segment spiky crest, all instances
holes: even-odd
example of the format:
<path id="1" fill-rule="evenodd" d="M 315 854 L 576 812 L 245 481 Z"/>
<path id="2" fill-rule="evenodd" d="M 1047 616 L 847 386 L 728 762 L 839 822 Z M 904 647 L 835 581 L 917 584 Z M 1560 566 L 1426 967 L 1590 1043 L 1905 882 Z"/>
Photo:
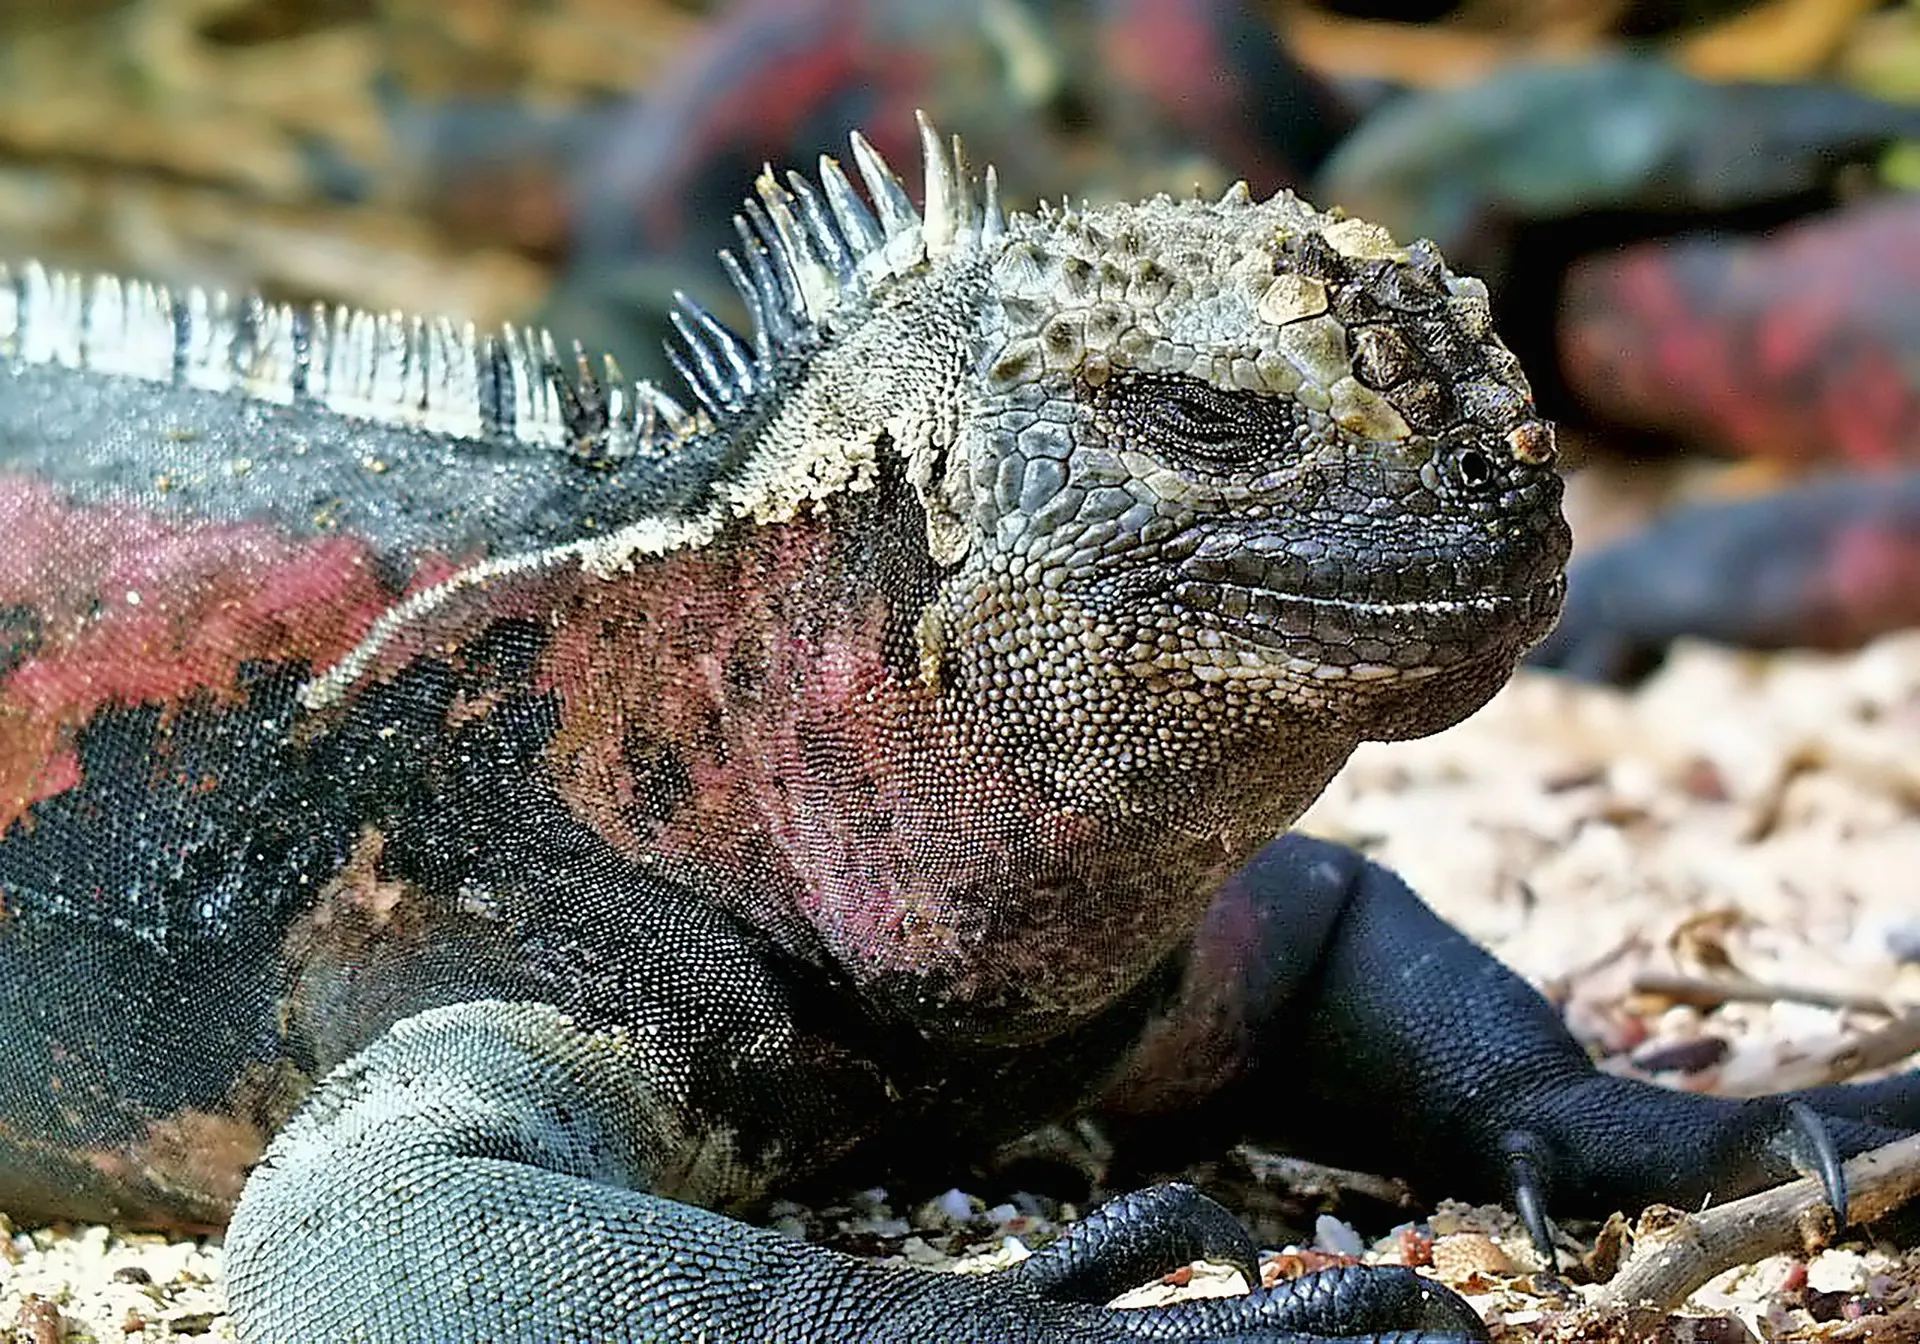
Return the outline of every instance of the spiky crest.
<path id="1" fill-rule="evenodd" d="M 915 211 L 898 177 L 862 136 L 851 136 L 853 158 L 873 204 L 863 201 L 835 161 L 821 157 L 818 187 L 792 172 L 783 185 L 765 171 L 735 224 L 742 246 L 721 253 L 722 266 L 750 314 L 752 331 L 744 341 L 695 301 L 678 293 L 670 357 L 700 411 L 691 413 L 673 394 L 648 382 L 628 383 L 610 359 L 596 370 L 578 346 L 564 356 L 549 332 L 511 327 L 482 336 L 469 324 L 316 305 L 304 308 L 197 289 L 177 294 L 162 286 L 0 264 L 0 358 L 227 393 L 460 439 L 513 443 L 612 458 L 658 452 L 721 426 L 770 390 L 783 371 L 806 357 L 836 318 L 923 261 L 995 239 L 1005 227 L 991 168 L 983 185 L 966 172 L 957 138 L 948 146 L 921 115 L 926 210 Z"/>
<path id="2" fill-rule="evenodd" d="M 597 371 L 577 344 L 566 357 L 548 332 L 509 326 L 487 336 L 451 322 L 325 306 L 296 307 L 198 289 L 176 294 L 163 286 L 0 264 L 0 360 L 67 368 L 313 409 L 390 428 L 413 429 L 450 440 L 535 447 L 593 459 L 660 458 L 748 413 L 881 287 L 933 260 L 998 238 L 1005 227 L 991 168 L 982 184 L 966 172 L 957 139 L 947 144 L 920 115 L 927 209 L 916 212 L 899 178 L 861 135 L 850 136 L 853 159 L 871 202 L 861 199 L 836 161 L 821 157 L 818 187 L 792 172 L 783 187 L 768 169 L 734 221 L 742 245 L 720 257 L 752 320 L 744 341 L 695 301 L 677 293 L 669 355 L 698 409 L 650 382 L 627 383 L 610 359 Z M 759 516 L 766 502 L 721 489 L 688 516 L 640 518 L 613 533 L 478 563 L 386 611 L 351 653 L 308 685 L 303 698 L 317 708 L 343 695 L 394 636 L 462 592 L 571 560 L 604 574 L 642 556 L 705 543 L 735 516 Z"/>

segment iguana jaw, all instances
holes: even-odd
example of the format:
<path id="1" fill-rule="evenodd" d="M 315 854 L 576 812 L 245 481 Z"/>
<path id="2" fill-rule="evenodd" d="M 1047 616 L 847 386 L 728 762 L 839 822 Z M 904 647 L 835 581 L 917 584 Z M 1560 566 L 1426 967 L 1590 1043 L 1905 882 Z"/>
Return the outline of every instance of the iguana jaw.
<path id="1" fill-rule="evenodd" d="M 1341 528 L 1302 528 L 1281 518 L 1260 532 L 1215 531 L 1176 568 L 1165 595 L 1200 641 L 1221 642 L 1237 655 L 1230 675 L 1273 678 L 1291 685 L 1330 714 L 1356 724 L 1366 737 L 1395 738 L 1434 732 L 1473 711 L 1556 619 L 1564 593 L 1567 534 L 1557 515 L 1559 481 L 1543 476 L 1530 484 L 1531 499 L 1508 506 L 1506 526 L 1448 525 L 1443 516 L 1421 515 L 1428 532 L 1419 545 L 1396 550 L 1390 538 L 1351 545 Z M 1484 693 L 1460 689 L 1477 678 L 1488 685 Z"/>
<path id="2" fill-rule="evenodd" d="M 1560 584 L 1516 594 L 1493 593 L 1455 598 L 1385 602 L 1310 595 L 1227 583 L 1184 581 L 1172 587 L 1169 596 L 1190 618 L 1195 630 L 1217 630 L 1232 637 L 1237 645 L 1286 666 L 1302 663 L 1317 680 L 1362 683 L 1429 677 L 1502 648 L 1525 649 L 1548 627 L 1559 606 Z"/>

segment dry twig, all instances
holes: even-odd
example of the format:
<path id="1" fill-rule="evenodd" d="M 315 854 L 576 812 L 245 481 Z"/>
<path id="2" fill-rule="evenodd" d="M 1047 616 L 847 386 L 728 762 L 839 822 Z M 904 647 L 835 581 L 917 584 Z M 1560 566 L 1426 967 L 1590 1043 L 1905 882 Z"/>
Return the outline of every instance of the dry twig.
<path id="1" fill-rule="evenodd" d="M 1600 1291 L 1593 1304 L 1606 1307 L 1650 1304 L 1665 1310 L 1677 1306 L 1697 1288 L 1722 1271 L 1782 1251 L 1816 1249 L 1832 1238 L 1832 1215 L 1817 1181 L 1805 1179 L 1691 1215 L 1659 1206 L 1642 1216 L 1634 1250 L 1617 1276 Z M 1872 1222 L 1920 1192 L 1920 1135 L 1914 1135 L 1857 1156 L 1844 1165 L 1851 1213 L 1854 1222 Z"/>
<path id="2" fill-rule="evenodd" d="M 1416 1202 L 1409 1187 L 1401 1180 L 1312 1162 L 1289 1155 L 1274 1153 L 1249 1144 L 1235 1146 L 1234 1154 L 1260 1182 L 1279 1182 L 1303 1194 L 1337 1195 L 1343 1192 L 1355 1193 L 1401 1207 L 1410 1207 Z"/>
<path id="3" fill-rule="evenodd" d="M 1888 1016 L 1901 1016 L 1901 1010 L 1883 997 L 1839 992 L 1810 986 L 1768 982 L 1742 977 L 1704 977 L 1648 972 L 1634 976 L 1630 992 L 1667 999 L 1675 1003 L 1708 1009 L 1732 1002 L 1791 1002 L 1841 1010 L 1868 1012 Z"/>

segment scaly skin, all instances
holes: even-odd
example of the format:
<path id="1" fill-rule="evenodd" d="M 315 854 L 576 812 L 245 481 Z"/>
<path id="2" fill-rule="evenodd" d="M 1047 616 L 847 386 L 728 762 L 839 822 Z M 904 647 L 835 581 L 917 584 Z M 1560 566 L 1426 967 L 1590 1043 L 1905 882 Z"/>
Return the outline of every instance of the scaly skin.
<path id="1" fill-rule="evenodd" d="M 564 370 L 536 344 L 472 345 L 450 331 L 259 309 L 233 318 L 109 284 L 85 293 L 30 269 L 0 285 L 0 504 L 36 531 L 27 562 L 1 574 L 17 635 L 0 694 L 6 817 L 0 886 L 0 1203 L 15 1212 L 215 1224 L 228 1214 L 233 1306 L 244 1339 L 1247 1339 L 1309 1329 L 1476 1335 L 1465 1307 L 1400 1275 L 1360 1275 L 1205 1308 L 1125 1314 L 1089 1299 L 1169 1256 L 1223 1245 L 1217 1209 L 1177 1194 L 1126 1205 L 1032 1270 L 971 1282 L 876 1267 L 793 1244 L 721 1216 L 790 1182 L 948 1133 L 979 1142 L 1120 1094 L 1162 1041 L 1187 1040 L 1242 1091 L 1298 1044 L 1350 1100 L 1340 1066 L 1405 1057 L 1390 1113 L 1430 1139 L 1431 1167 L 1499 1186 L 1514 1135 L 1527 1140 L 1523 1193 L 1629 1199 L 1694 1180 L 1585 1146 L 1580 1110 L 1554 1109 L 1592 1075 L 1542 1007 L 1377 869 L 1302 841 L 1269 844 L 1362 739 L 1432 732 L 1478 707 L 1554 617 L 1567 545 L 1550 439 L 1474 285 L 1368 226 L 1245 196 L 1005 217 L 928 131 L 925 216 L 856 139 L 877 221 L 828 164 L 821 191 L 762 181 L 735 270 L 758 325 L 749 347 L 687 307 L 682 360 L 702 409 Z M 1780 1115 L 1762 1104 L 1635 1100 L 1628 1118 L 1679 1134 L 1700 1181 L 1761 1182 Z M 1423 1042 L 1424 1000 L 1471 980 L 1459 1032 Z M 1509 1095 L 1473 1065 L 1483 1053 L 1530 1089 Z"/>

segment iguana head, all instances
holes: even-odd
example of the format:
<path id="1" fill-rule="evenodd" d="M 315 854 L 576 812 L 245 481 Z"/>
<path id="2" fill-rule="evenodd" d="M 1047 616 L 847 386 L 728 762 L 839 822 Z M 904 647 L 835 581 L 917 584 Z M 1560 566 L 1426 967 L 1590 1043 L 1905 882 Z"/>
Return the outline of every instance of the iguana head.
<path id="1" fill-rule="evenodd" d="M 1538 417 L 1516 360 L 1492 333 L 1485 287 L 1449 273 L 1430 244 L 1401 247 L 1374 225 L 1317 212 L 1287 193 L 1256 203 L 1240 185 L 1218 201 L 1174 200 L 1009 215 L 923 122 L 927 185 L 921 211 L 862 139 L 853 145 L 874 209 L 823 159 L 821 188 L 763 177 L 746 236 L 754 278 L 734 267 L 763 329 L 803 325 L 814 346 L 754 439 L 775 513 L 895 474 L 911 485 L 934 584 L 915 623 L 922 681 L 984 723 L 983 736 L 1052 775 L 1067 795 L 1100 794 L 1108 810 L 1142 805 L 1130 784 L 1198 771 L 1278 791 L 1280 813 L 1298 811 L 1357 740 L 1431 733 L 1478 708 L 1556 617 L 1568 544 L 1550 426 Z M 695 336 L 687 372 L 716 410 L 745 390 L 727 375 L 728 345 Z"/>

